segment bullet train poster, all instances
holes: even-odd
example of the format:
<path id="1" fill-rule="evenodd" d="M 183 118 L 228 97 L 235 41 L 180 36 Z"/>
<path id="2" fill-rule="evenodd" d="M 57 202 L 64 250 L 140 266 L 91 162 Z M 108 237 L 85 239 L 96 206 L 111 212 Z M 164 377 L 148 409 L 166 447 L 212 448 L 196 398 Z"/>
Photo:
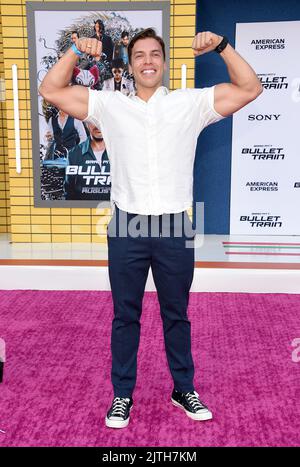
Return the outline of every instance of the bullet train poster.
<path id="1" fill-rule="evenodd" d="M 89 207 L 98 206 L 99 202 L 104 202 L 104 206 L 109 206 L 111 179 L 109 157 L 100 128 L 76 119 L 48 102 L 38 93 L 38 89 L 46 74 L 61 58 L 68 49 L 81 37 L 92 37 L 102 41 L 102 54 L 100 59 L 84 54 L 79 60 L 73 71 L 70 85 L 80 84 L 100 91 L 104 90 L 119 91 L 126 95 L 135 92 L 134 79 L 129 70 L 127 49 L 130 39 L 143 28 L 152 27 L 169 43 L 169 30 L 167 22 L 169 2 L 135 2 L 93 3 L 93 5 L 85 3 L 27 2 L 27 9 L 31 95 L 31 102 L 34 184 L 34 192 L 35 206 L 80 206 Z"/>

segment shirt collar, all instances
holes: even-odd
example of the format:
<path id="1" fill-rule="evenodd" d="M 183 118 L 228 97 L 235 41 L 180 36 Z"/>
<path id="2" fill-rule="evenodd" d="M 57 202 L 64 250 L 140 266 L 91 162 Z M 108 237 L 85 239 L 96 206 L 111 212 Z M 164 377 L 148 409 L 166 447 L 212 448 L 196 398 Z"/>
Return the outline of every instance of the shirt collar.
<path id="1" fill-rule="evenodd" d="M 82 156 L 87 155 L 89 155 L 89 157 L 96 159 L 96 157 L 93 150 L 91 146 L 91 137 L 89 137 L 82 143 Z M 104 148 L 103 155 L 105 154 L 106 148 Z"/>
<path id="2" fill-rule="evenodd" d="M 82 155 L 89 153 L 89 154 L 93 154 L 93 152 L 91 146 L 90 147 L 91 142 L 91 138 L 89 136 L 82 144 Z"/>
<path id="3" fill-rule="evenodd" d="M 157 88 L 153 95 L 152 95 L 148 101 L 148 102 L 156 99 L 157 97 L 162 96 L 169 94 L 169 89 L 164 86 L 159 86 L 161 87 Z M 136 91 L 134 91 L 130 93 L 129 96 L 131 99 L 140 101 L 146 104 L 147 102 L 140 98 L 136 95 Z"/>

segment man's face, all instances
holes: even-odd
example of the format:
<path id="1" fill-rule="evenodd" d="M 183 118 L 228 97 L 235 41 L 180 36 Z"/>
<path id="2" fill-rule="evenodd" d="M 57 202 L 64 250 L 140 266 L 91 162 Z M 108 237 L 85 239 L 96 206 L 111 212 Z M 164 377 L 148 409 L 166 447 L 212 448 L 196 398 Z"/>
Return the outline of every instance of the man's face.
<path id="1" fill-rule="evenodd" d="M 122 68 L 112 68 L 112 70 L 113 76 L 116 82 L 120 82 L 122 78 L 123 70 Z"/>
<path id="2" fill-rule="evenodd" d="M 91 138 L 96 141 L 102 141 L 103 139 L 102 133 L 100 129 L 94 125 L 89 123 L 88 126 L 88 127 L 90 134 Z"/>
<path id="3" fill-rule="evenodd" d="M 124 46 L 127 47 L 129 42 L 129 38 L 130 37 L 126 36 L 122 38 L 121 37 L 121 41 Z"/>
<path id="4" fill-rule="evenodd" d="M 76 33 L 72 33 L 71 37 L 71 41 L 72 43 L 76 43 L 76 42 L 78 39 L 78 35 Z"/>
<path id="5" fill-rule="evenodd" d="M 157 40 L 152 38 L 139 39 L 134 45 L 132 51 L 130 70 L 134 75 L 136 86 L 151 88 L 157 88 L 162 84 L 163 74 L 166 69 L 166 64 L 164 61 L 163 52 L 161 46 Z"/>

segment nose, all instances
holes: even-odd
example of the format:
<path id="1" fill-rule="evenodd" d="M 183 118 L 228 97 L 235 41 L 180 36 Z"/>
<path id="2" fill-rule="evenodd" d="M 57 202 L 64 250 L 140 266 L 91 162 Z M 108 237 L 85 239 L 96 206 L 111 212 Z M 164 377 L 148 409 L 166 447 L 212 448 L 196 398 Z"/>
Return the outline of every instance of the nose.
<path id="1" fill-rule="evenodd" d="M 145 55 L 144 63 L 147 64 L 152 64 L 152 56 L 150 55 Z"/>

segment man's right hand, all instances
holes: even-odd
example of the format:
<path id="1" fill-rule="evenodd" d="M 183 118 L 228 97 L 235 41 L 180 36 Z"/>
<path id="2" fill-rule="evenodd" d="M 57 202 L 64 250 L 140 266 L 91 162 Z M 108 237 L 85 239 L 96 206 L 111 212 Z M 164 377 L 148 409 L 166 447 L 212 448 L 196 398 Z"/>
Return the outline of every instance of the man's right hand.
<path id="1" fill-rule="evenodd" d="M 83 53 L 85 53 L 92 56 L 96 58 L 96 60 L 100 60 L 102 52 L 102 42 L 95 38 L 91 38 L 84 37 L 77 39 L 76 44 L 77 49 Z"/>
<path id="2" fill-rule="evenodd" d="M 78 57 L 70 47 L 48 72 L 44 78 L 39 88 L 39 92 L 45 100 L 70 116 L 79 120 L 83 120 L 88 116 L 89 92 L 88 88 L 82 85 L 76 85 L 70 86 L 72 76 Z M 94 38 L 90 38 L 82 37 L 77 40 L 75 45 L 82 53 L 86 53 L 94 57 L 99 60 L 102 53 L 102 42 Z"/>

